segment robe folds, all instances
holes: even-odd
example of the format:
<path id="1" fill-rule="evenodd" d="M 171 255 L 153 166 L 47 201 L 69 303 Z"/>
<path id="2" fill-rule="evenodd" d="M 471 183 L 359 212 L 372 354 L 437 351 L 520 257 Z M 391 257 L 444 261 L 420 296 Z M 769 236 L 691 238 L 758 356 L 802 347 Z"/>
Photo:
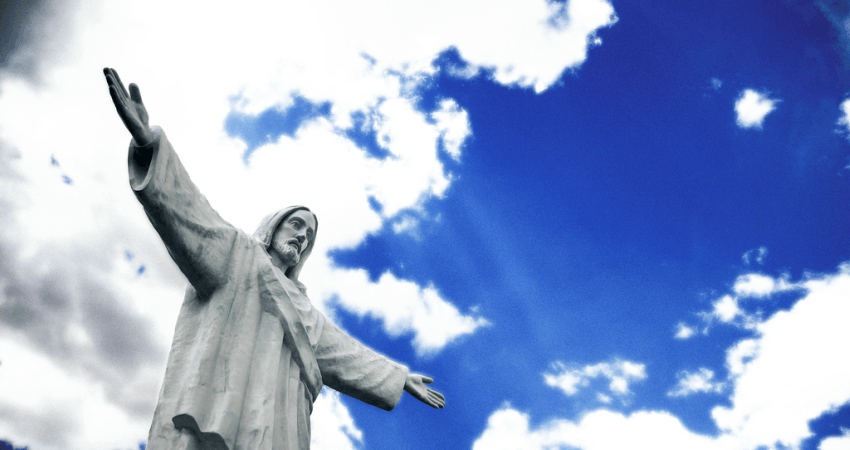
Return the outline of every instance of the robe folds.
<path id="1" fill-rule="evenodd" d="M 254 450 L 307 450 L 310 444 L 310 416 L 313 405 L 323 385 L 389 411 L 400 400 L 408 369 L 365 347 L 339 329 L 312 306 L 295 274 L 292 280 L 271 263 L 266 244 L 227 223 L 213 209 L 192 182 L 162 130 L 154 126 L 155 139 L 143 147 L 130 146 L 129 165 L 131 187 L 176 264 L 190 282 L 180 310 L 165 374 L 147 444 L 149 450 L 203 449 Z"/>

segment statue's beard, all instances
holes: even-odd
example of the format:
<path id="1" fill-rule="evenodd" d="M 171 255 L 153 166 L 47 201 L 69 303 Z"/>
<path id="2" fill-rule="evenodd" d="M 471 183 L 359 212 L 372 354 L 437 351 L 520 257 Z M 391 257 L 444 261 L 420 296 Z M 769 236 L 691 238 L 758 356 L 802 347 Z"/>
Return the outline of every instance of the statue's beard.
<path id="1" fill-rule="evenodd" d="M 298 250 L 293 246 L 285 242 L 280 243 L 276 242 L 274 245 L 274 249 L 278 255 L 278 257 L 281 261 L 286 267 L 291 267 L 296 265 L 300 260 L 300 256 Z"/>

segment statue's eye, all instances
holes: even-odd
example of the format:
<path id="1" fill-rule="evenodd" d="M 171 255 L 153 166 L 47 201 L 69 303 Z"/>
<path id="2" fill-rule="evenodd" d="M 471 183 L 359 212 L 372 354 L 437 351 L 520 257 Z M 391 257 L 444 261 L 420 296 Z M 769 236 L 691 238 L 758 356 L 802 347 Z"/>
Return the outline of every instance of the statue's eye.
<path id="1" fill-rule="evenodd" d="M 301 224 L 297 221 L 292 221 L 291 224 L 294 229 L 298 230 L 301 228 Z"/>

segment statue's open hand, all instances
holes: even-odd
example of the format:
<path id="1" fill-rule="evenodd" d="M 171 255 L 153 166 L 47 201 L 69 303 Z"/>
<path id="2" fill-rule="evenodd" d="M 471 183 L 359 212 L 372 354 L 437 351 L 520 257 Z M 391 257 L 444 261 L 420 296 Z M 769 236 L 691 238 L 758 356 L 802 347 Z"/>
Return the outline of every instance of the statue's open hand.
<path id="1" fill-rule="evenodd" d="M 424 385 L 433 383 L 433 379 L 431 378 L 416 374 L 408 374 L 404 387 L 404 390 L 420 401 L 435 408 L 443 408 L 445 405 L 445 398 L 442 394 L 427 387 Z"/>
<path id="2" fill-rule="evenodd" d="M 117 71 L 111 68 L 104 68 L 104 72 L 111 96 L 119 116 L 128 130 L 131 134 L 137 145 L 141 146 L 153 141 L 153 135 L 148 126 L 148 114 L 142 100 L 138 86 L 131 83 L 129 86 L 129 95 L 118 75 Z"/>

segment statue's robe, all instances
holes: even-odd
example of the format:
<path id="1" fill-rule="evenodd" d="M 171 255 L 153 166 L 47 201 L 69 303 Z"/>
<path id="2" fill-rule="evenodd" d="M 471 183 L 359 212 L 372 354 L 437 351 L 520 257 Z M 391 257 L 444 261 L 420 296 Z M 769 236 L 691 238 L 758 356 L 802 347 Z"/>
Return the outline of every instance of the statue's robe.
<path id="1" fill-rule="evenodd" d="M 142 147 L 129 146 L 130 184 L 152 224 L 161 237 L 174 261 L 190 282 L 178 318 L 165 375 L 147 444 L 149 450 L 200 449 L 308 449 L 310 444 L 310 416 L 313 405 L 323 385 L 389 411 L 400 399 L 408 370 L 369 349 L 341 331 L 312 306 L 294 272 L 287 276 L 272 264 L 262 239 L 248 235 L 223 220 L 211 207 L 189 177 L 163 132 L 156 128 L 154 141 Z M 274 233 L 275 218 L 265 221 L 267 237 Z M 277 222 L 297 207 L 275 214 Z M 303 254 L 299 269 L 307 255 Z"/>

